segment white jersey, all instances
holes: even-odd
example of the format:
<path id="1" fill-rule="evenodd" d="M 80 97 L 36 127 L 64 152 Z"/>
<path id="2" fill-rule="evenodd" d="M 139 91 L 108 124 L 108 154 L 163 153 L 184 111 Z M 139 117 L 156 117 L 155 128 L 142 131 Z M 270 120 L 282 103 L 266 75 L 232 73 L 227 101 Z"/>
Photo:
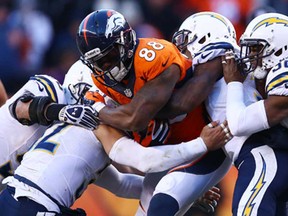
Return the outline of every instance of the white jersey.
<path id="1" fill-rule="evenodd" d="M 12 97 L 0 108 L 0 120 L 1 124 L 0 137 L 1 148 L 0 155 L 0 181 L 2 181 L 3 177 L 13 174 L 13 172 L 19 164 L 19 160 L 22 156 L 32 145 L 38 138 L 42 136 L 44 132 L 47 127 L 36 124 L 29 126 L 25 126 L 21 124 L 15 119 L 12 116 L 9 110 L 9 106 L 24 93 L 28 91 L 32 93 L 37 96 L 49 96 L 55 101 L 59 103 L 65 103 L 64 94 L 60 85 L 57 80 L 49 76 L 45 75 L 32 76 L 29 81 Z"/>
<path id="2" fill-rule="evenodd" d="M 94 135 L 92 131 L 87 130 L 80 127 L 69 125 L 62 123 L 57 123 L 47 129 L 45 133 L 32 147 L 24 156 L 20 166 L 16 169 L 15 174 L 26 178 L 34 183 L 59 202 L 62 206 L 70 207 L 74 202 L 83 192 L 87 187 L 87 185 L 97 179 L 100 173 L 106 168 L 110 161 L 101 144 Z M 31 193 L 30 190 L 23 190 L 12 182 L 10 185 L 15 187 L 17 196 L 25 196 L 30 198 L 47 207 L 51 210 L 57 211 L 57 208 L 49 206 L 49 204 L 43 197 L 38 197 L 37 193 Z"/>
<path id="3" fill-rule="evenodd" d="M 265 89 L 268 96 L 272 95 L 287 96 L 288 96 L 288 78 L 287 80 L 288 74 L 287 68 L 288 66 L 288 60 L 283 60 L 271 69 L 272 70 L 268 73 L 266 81 Z M 288 128 L 288 117 L 281 121 L 281 123 L 284 127 Z"/>
<path id="4" fill-rule="evenodd" d="M 222 123 L 226 118 L 226 109 L 227 89 L 227 85 L 223 77 L 214 84 L 213 89 L 205 101 L 205 106 L 209 115 L 212 120 L 218 120 Z M 232 47 L 236 53 L 240 50 L 237 45 L 230 44 L 227 42 L 215 42 L 207 45 L 204 47 L 206 48 L 201 50 L 201 56 L 200 53 L 193 59 L 193 66 L 204 63 L 217 57 L 224 55 L 226 51 L 230 46 L 230 50 Z M 251 74 L 249 74 L 243 84 L 245 89 L 244 94 L 245 105 L 247 106 L 261 99 L 262 98 L 256 89 L 255 83 L 253 78 Z M 234 161 L 237 157 L 241 148 L 245 141 L 249 137 L 235 137 L 227 143 L 224 148 L 229 157 Z M 202 56 L 206 58 L 204 60 Z"/>

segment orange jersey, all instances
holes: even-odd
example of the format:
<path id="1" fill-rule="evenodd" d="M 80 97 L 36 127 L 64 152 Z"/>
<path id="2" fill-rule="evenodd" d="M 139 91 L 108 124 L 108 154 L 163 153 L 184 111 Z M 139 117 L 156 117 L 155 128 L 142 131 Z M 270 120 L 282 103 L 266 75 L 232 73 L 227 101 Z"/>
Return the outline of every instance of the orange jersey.
<path id="1" fill-rule="evenodd" d="M 192 76 L 192 61 L 183 56 L 173 44 L 165 40 L 150 38 L 141 38 L 137 40 L 136 49 L 134 53 L 133 65 L 129 72 L 129 76 L 125 87 L 118 85 L 111 87 L 105 86 L 93 77 L 94 84 L 104 93 L 120 104 L 126 104 L 130 102 L 133 97 L 148 81 L 152 80 L 173 64 L 175 64 L 179 66 L 181 72 L 179 80 L 176 87 L 180 87 L 184 81 Z M 202 106 L 200 106 L 190 113 L 187 116 L 183 121 L 170 125 L 170 131 L 164 143 L 179 143 L 193 139 L 199 136 L 200 132 L 205 124 Z M 154 123 L 152 119 L 145 132 L 134 133 L 134 139 L 144 146 L 148 146 L 151 144 L 153 127 Z"/>
<path id="2" fill-rule="evenodd" d="M 181 71 L 181 76 L 179 80 L 179 84 L 184 79 L 192 75 L 192 70 L 191 68 L 192 62 L 181 54 L 175 46 L 171 43 L 165 40 L 158 39 L 152 38 L 139 38 L 137 42 L 136 48 L 134 54 L 133 65 L 129 72 L 129 77 L 127 83 L 125 87 L 117 85 L 112 88 L 107 86 L 105 86 L 92 76 L 94 82 L 97 87 L 104 93 L 120 104 L 126 104 L 130 102 L 132 98 L 143 86 L 147 82 L 153 79 L 163 72 L 166 69 L 173 64 L 178 65 Z"/>
<path id="3" fill-rule="evenodd" d="M 166 135 L 165 139 L 160 143 L 155 140 L 153 140 L 152 136 L 155 125 L 156 124 L 154 120 L 150 121 L 149 126 L 143 131 L 135 133 L 134 131 L 133 136 L 134 140 L 141 144 L 141 145 L 146 147 L 155 145 L 168 144 L 180 144 L 178 143 L 189 141 L 198 137 L 200 134 L 203 128 L 208 122 L 207 114 L 205 110 L 204 105 L 200 105 L 190 112 L 187 115 L 183 120 L 170 124 L 169 131 Z"/>

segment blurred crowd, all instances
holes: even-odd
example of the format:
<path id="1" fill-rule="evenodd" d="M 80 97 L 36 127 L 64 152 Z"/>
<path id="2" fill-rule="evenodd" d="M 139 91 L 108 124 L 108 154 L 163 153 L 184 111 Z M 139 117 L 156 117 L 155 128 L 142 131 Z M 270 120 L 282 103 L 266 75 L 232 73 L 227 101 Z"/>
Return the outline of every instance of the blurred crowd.
<path id="1" fill-rule="evenodd" d="M 235 27 L 238 37 L 241 35 L 248 21 L 259 13 L 270 11 L 275 11 L 288 14 L 288 0 L 190 0 L 83 0 L 0 0 L 0 77 L 9 95 L 11 95 L 19 89 L 29 78 L 33 74 L 50 74 L 62 83 L 65 74 L 69 68 L 79 57 L 79 53 L 76 46 L 75 37 L 78 26 L 83 18 L 89 13 L 100 8 L 110 8 L 115 9 L 124 14 L 130 24 L 136 32 L 138 37 L 150 37 L 163 38 L 170 41 L 174 32 L 178 29 L 183 20 L 193 13 L 201 11 L 213 11 L 222 14 L 231 20 Z"/>

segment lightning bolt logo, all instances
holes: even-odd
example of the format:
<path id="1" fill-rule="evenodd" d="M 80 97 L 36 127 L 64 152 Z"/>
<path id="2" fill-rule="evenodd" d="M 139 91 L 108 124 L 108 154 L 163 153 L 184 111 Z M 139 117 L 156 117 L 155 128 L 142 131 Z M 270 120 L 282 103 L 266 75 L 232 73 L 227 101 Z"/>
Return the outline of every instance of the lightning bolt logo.
<path id="1" fill-rule="evenodd" d="M 195 14 L 195 18 L 197 16 L 207 15 L 215 18 L 219 20 L 225 24 L 227 27 L 227 24 L 225 20 L 224 18 L 223 20 L 223 17 L 215 13 L 209 12 L 202 12 L 200 13 L 196 15 Z"/>
<path id="2" fill-rule="evenodd" d="M 259 178 L 256 183 L 254 187 L 253 187 L 251 191 L 251 195 L 247 202 L 243 211 L 242 216 L 250 216 L 252 213 L 253 208 L 255 204 L 253 202 L 258 194 L 265 184 L 266 182 L 264 181 L 266 174 L 266 164 L 264 160 L 262 155 L 260 154 L 262 161 L 263 166 Z"/>
<path id="3" fill-rule="evenodd" d="M 270 17 L 272 18 L 268 18 L 261 21 L 257 24 L 255 26 L 252 31 L 254 31 L 260 27 L 264 25 L 266 26 L 264 27 L 266 27 L 275 23 L 278 24 L 284 24 L 284 26 L 287 26 L 288 24 L 288 20 L 282 19 L 278 17 Z"/>
<path id="4" fill-rule="evenodd" d="M 207 17 L 207 15 L 217 19 L 223 23 L 228 29 L 229 32 L 231 32 L 231 30 L 228 24 L 227 23 L 227 22 L 223 17 L 216 13 L 210 12 L 201 12 L 196 15 L 194 15 L 195 17 L 198 16 L 206 15 Z"/>

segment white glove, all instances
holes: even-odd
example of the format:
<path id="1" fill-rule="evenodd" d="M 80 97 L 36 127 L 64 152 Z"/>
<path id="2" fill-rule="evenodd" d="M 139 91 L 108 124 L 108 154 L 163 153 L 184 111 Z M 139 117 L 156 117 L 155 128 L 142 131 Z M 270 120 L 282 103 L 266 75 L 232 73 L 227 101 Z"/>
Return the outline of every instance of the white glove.
<path id="1" fill-rule="evenodd" d="M 62 108 L 60 111 L 58 116 L 60 121 L 70 124 L 83 127 L 84 128 L 89 130 L 93 130 L 97 128 L 100 123 L 100 121 L 98 117 L 98 112 L 94 110 L 91 106 L 87 105 L 81 105 L 75 104 L 77 105 L 68 105 Z"/>

